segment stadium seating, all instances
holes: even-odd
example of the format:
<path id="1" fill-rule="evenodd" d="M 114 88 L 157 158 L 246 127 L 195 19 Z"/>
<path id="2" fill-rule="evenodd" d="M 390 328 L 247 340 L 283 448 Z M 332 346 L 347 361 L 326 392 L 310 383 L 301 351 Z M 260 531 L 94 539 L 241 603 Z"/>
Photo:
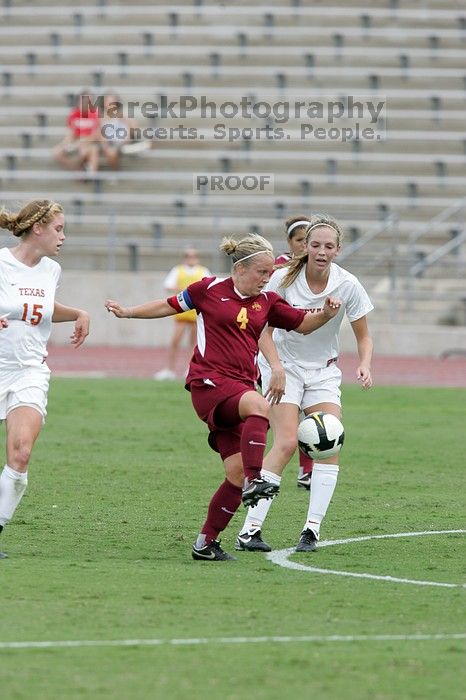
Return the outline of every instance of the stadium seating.
<path id="1" fill-rule="evenodd" d="M 111 264 L 119 269 L 165 269 L 175 261 L 181 245 L 195 241 L 210 267 L 222 264 L 215 250 L 220 235 L 254 230 L 268 236 L 278 250 L 283 249 L 283 221 L 290 215 L 324 210 L 337 216 L 346 227 L 350 244 L 370 233 L 364 246 L 349 248 L 348 265 L 373 285 L 372 277 L 390 279 L 395 265 L 398 274 L 438 280 L 442 273 L 451 280 L 465 274 L 463 245 L 466 135 L 464 128 L 466 14 L 455 1 L 377 0 L 361 7 L 348 0 L 307 4 L 298 0 L 272 0 L 265 5 L 243 1 L 227 6 L 201 1 L 171 5 L 145 0 L 133 4 L 101 0 L 63 3 L 55 0 L 34 8 L 14 0 L 4 1 L 0 11 L 1 68 L 0 73 L 0 181 L 6 205 L 38 195 L 52 196 L 65 203 L 72 232 L 63 257 L 67 265 L 92 269 L 109 267 L 108 245 L 112 247 Z M 92 179 L 62 170 L 52 159 L 52 147 L 66 134 L 65 120 L 75 95 L 84 87 L 115 90 L 125 100 L 160 103 L 162 94 L 175 101 L 183 94 L 222 103 L 243 98 L 266 104 L 297 100 L 340 101 L 348 108 L 348 96 L 387 104 L 376 126 L 380 139 L 350 138 L 346 141 L 302 137 L 303 118 L 292 114 L 281 124 L 269 114 L 239 115 L 226 123 L 241 134 L 234 140 L 213 137 L 214 126 L 225 119 L 192 110 L 183 122 L 205 135 L 205 139 L 152 138 L 154 129 L 177 127 L 183 119 L 137 115 L 145 138 L 149 133 L 152 149 L 126 157 L 118 173 L 103 169 Z M 269 192 L 215 192 L 195 188 L 194 173 L 252 174 L 273 173 L 274 189 Z M 268 128 L 284 127 L 284 139 L 259 138 L 241 130 Z M 442 249 L 441 268 L 434 255 Z M 451 294 L 459 294 L 453 282 L 449 282 Z M 355 126 L 349 118 L 342 126 Z M 435 227 L 427 223 L 438 216 Z"/>

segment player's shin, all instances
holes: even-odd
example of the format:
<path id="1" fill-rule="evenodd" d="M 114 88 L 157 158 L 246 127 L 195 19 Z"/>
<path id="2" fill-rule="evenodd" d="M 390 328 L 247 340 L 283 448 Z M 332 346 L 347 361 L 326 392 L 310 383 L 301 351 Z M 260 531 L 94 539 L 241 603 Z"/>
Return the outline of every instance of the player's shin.
<path id="1" fill-rule="evenodd" d="M 15 511 L 19 504 L 27 486 L 27 473 L 18 472 L 7 465 L 5 465 L 0 476 L 0 525 L 5 526 L 12 518 Z"/>
<path id="2" fill-rule="evenodd" d="M 236 512 L 241 502 L 241 496 L 242 492 L 241 488 L 236 486 L 226 479 L 225 479 L 211 499 L 208 510 L 207 518 L 202 528 L 196 544 L 199 547 L 209 543 L 217 539 L 219 533 L 225 529 Z"/>
<path id="3" fill-rule="evenodd" d="M 336 486 L 339 470 L 338 465 L 332 464 L 319 463 L 315 462 L 313 468 L 311 483 L 309 508 L 306 522 L 304 529 L 309 529 L 313 531 L 318 539 L 321 524 L 332 498 Z"/>
<path id="4" fill-rule="evenodd" d="M 249 482 L 256 478 L 260 478 L 260 474 L 267 438 L 267 434 L 269 423 L 267 418 L 257 415 L 250 415 L 244 421 L 240 445 L 241 454 L 243 462 L 245 477 Z"/>
<path id="5" fill-rule="evenodd" d="M 256 506 L 250 507 L 248 509 L 246 517 L 242 528 L 240 534 L 257 531 L 262 529 L 262 526 L 267 516 L 273 501 L 273 499 L 261 499 Z M 263 469 L 261 472 L 261 477 L 267 481 L 280 486 L 281 480 L 281 476 L 272 472 Z"/>

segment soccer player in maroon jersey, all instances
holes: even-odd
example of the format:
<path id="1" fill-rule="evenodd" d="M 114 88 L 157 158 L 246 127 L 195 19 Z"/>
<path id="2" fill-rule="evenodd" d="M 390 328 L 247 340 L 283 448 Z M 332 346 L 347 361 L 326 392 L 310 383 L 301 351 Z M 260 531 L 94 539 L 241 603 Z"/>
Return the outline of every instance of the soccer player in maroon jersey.
<path id="1" fill-rule="evenodd" d="M 304 254 L 306 250 L 306 232 L 310 219 L 304 216 L 296 216 L 288 219 L 285 223 L 285 227 L 286 239 L 289 247 L 289 251 L 283 253 L 276 257 L 275 262 L 275 266 L 283 266 L 290 262 L 290 260 L 297 256 Z"/>
<path id="2" fill-rule="evenodd" d="M 233 259 L 232 276 L 225 278 L 209 277 L 190 285 L 178 295 L 127 308 L 112 300 L 106 300 L 106 308 L 119 318 L 161 318 L 192 309 L 197 311 L 197 342 L 186 379 L 186 387 L 191 393 L 192 402 L 197 414 L 209 427 L 208 444 L 221 455 L 227 477 L 211 499 L 206 520 L 192 549 L 193 559 L 212 561 L 235 559 L 220 547 L 217 537 L 226 527 L 242 502 L 245 506 L 254 505 L 262 498 L 273 498 L 278 492 L 278 486 L 260 477 L 266 441 L 270 403 L 279 402 L 281 395 L 273 393 L 263 397 L 256 391 L 258 340 L 267 323 L 274 327 L 308 333 L 320 327 L 338 312 L 340 301 L 330 297 L 326 299 L 322 312 L 312 315 L 292 307 L 277 294 L 262 292 L 274 268 L 274 254 L 271 244 L 259 235 L 251 234 L 238 241 L 231 238 L 223 239 L 220 249 Z"/>

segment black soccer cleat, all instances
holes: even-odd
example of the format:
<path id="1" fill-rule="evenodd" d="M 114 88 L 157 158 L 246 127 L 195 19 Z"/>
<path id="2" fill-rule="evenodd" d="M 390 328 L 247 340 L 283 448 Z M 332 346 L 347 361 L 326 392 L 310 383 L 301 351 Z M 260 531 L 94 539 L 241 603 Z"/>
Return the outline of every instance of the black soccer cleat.
<path id="1" fill-rule="evenodd" d="M 279 486 L 260 478 L 255 478 L 242 490 L 242 502 L 245 507 L 254 506 L 263 498 L 268 499 L 272 498 L 278 494 L 279 490 Z"/>
<path id="2" fill-rule="evenodd" d="M 236 558 L 223 550 L 220 545 L 220 541 L 214 540 L 207 545 L 199 549 L 194 544 L 192 548 L 192 557 L 194 560 L 207 561 L 217 561 L 236 560 Z"/>
<path id="3" fill-rule="evenodd" d="M 309 529 L 305 529 L 301 534 L 299 542 L 295 549 L 296 552 L 311 552 L 317 550 L 317 537 L 313 531 Z"/>
<path id="4" fill-rule="evenodd" d="M 311 483 L 312 472 L 311 472 L 303 474 L 301 477 L 298 477 L 297 482 L 297 487 L 299 488 L 303 488 L 310 491 Z"/>
<path id="5" fill-rule="evenodd" d="M 253 552 L 257 551 L 268 552 L 272 551 L 270 545 L 263 541 L 261 534 L 261 529 L 251 530 L 238 534 L 235 545 L 235 550 L 240 551 L 248 551 Z"/>

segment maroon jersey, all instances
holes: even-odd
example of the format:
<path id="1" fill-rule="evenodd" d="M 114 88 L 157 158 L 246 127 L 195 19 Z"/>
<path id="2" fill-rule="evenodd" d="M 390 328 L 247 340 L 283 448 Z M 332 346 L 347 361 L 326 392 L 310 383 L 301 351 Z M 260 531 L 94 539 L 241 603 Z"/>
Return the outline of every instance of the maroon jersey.
<path id="1" fill-rule="evenodd" d="M 256 296 L 242 298 L 235 290 L 232 278 L 223 279 L 209 277 L 188 286 L 183 292 L 166 300 L 178 312 L 196 308 L 197 314 L 198 341 L 191 361 L 186 383 L 188 384 L 195 379 L 209 379 L 214 380 L 216 376 L 254 383 L 257 376 L 258 339 L 267 323 L 274 327 L 292 331 L 300 325 L 305 315 L 304 311 L 293 308 L 275 292 L 262 292 Z"/>

